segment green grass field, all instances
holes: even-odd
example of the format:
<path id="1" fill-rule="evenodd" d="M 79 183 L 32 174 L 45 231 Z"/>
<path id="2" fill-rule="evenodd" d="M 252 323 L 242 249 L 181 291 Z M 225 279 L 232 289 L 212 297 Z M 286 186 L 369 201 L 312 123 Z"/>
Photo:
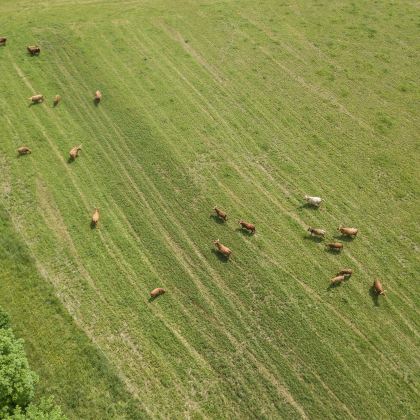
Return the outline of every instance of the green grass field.
<path id="1" fill-rule="evenodd" d="M 418 2 L 193 0 L 59 1 L 0 0 L 0 35 L 9 37 L 0 53 L 0 304 L 11 316 L 16 334 L 25 339 L 31 367 L 41 376 L 38 394 L 51 393 L 70 419 L 143 418 L 326 418 L 413 419 L 419 415 L 419 199 L 419 29 Z M 342 254 L 327 253 L 324 243 L 337 238 L 339 224 L 359 227 L 357 239 L 345 241 Z M 329 288 L 329 279 L 343 267 L 354 268 L 353 278 L 336 288 Z M 234 251 L 228 263 L 214 253 L 212 241 L 218 238 Z M 317 210 L 304 206 L 304 194 L 323 196 L 325 203 Z M 240 218 L 256 223 L 257 234 L 252 237 L 238 230 Z M 312 240 L 306 232 L 308 226 L 326 228 L 326 241 Z M 223 225 L 209 215 L 216 204 L 228 212 L 229 220 Z M 375 298 L 370 289 L 375 278 L 380 278 L 388 295 Z M 91 229 L 89 221 L 95 206 L 102 212 L 98 229 Z M 82 143 L 80 157 L 68 164 L 69 148 Z M 29 106 L 28 97 L 41 92 L 47 99 L 43 104 Z M 149 291 L 163 286 L 168 293 L 149 303 Z M 42 47 L 40 57 L 30 57 L 25 50 L 30 43 Z M 32 154 L 18 158 L 15 150 L 24 144 L 32 149 Z M 91 99 L 98 88 L 104 96 L 98 107 Z M 64 99 L 55 109 L 51 104 L 56 93 Z"/>

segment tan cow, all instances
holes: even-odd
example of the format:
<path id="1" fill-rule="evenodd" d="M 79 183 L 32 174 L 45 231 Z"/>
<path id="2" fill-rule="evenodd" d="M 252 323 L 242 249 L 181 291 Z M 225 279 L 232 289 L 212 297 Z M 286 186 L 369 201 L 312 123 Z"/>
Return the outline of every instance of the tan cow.
<path id="1" fill-rule="evenodd" d="M 96 207 L 95 210 L 92 216 L 92 225 L 96 226 L 98 224 L 100 216 L 99 211 L 98 207 L 97 209 Z"/>
<path id="2" fill-rule="evenodd" d="M 255 226 L 254 224 L 248 223 L 242 220 L 240 220 L 239 223 L 241 225 L 242 229 L 246 229 L 247 230 L 253 234 L 255 234 L 256 230 Z"/>
<path id="3" fill-rule="evenodd" d="M 5 46 L 6 44 L 7 38 L 3 37 L 0 37 L 0 46 Z"/>
<path id="4" fill-rule="evenodd" d="M 98 89 L 95 93 L 94 99 L 95 103 L 99 103 L 101 101 L 102 95 L 100 91 Z"/>
<path id="5" fill-rule="evenodd" d="M 331 279 L 331 285 L 337 285 L 343 282 L 346 278 L 344 275 L 339 275 Z"/>
<path id="6" fill-rule="evenodd" d="M 214 207 L 214 210 L 217 216 L 221 219 L 225 221 L 227 221 L 227 216 L 226 212 L 223 211 L 216 207 Z"/>
<path id="7" fill-rule="evenodd" d="M 382 285 L 379 279 L 376 279 L 374 282 L 373 287 L 375 291 L 378 295 L 385 295 L 385 290 L 384 290 Z"/>
<path id="8" fill-rule="evenodd" d="M 165 289 L 161 288 L 157 288 L 153 289 L 150 293 L 151 298 L 155 298 L 165 293 Z"/>
<path id="9" fill-rule="evenodd" d="M 55 108 L 58 105 L 61 100 L 61 96 L 60 95 L 56 95 L 54 98 L 53 104 Z"/>
<path id="10" fill-rule="evenodd" d="M 326 231 L 322 229 L 309 227 L 307 230 L 309 233 L 310 231 L 311 236 L 313 235 L 321 237 L 324 237 L 326 232 Z"/>
<path id="11" fill-rule="evenodd" d="M 32 56 L 35 55 L 39 55 L 40 53 L 40 47 L 36 46 L 27 46 L 27 50 Z"/>
<path id="12" fill-rule="evenodd" d="M 358 230 L 357 228 L 353 228 L 340 226 L 337 230 L 340 231 L 343 236 L 353 236 L 353 237 L 357 236 Z"/>
<path id="13" fill-rule="evenodd" d="M 78 154 L 82 147 L 82 145 L 78 145 L 80 146 L 75 146 L 71 149 L 69 153 L 70 157 L 70 159 L 75 160 L 78 155 Z"/>
<path id="14" fill-rule="evenodd" d="M 33 104 L 40 103 L 44 101 L 44 98 L 42 94 L 36 94 L 38 95 L 34 95 L 29 98 L 29 99 Z"/>
<path id="15" fill-rule="evenodd" d="M 228 259 L 232 252 L 229 248 L 220 243 L 219 239 L 218 239 L 214 241 L 213 242 L 218 249 L 219 252 L 226 257 L 227 257 Z"/>
<path id="16" fill-rule="evenodd" d="M 341 275 L 350 276 L 352 275 L 353 271 L 352 269 L 344 269 L 340 270 L 337 274 L 337 275 Z"/>
<path id="17" fill-rule="evenodd" d="M 19 155 L 25 155 L 29 153 L 31 153 L 31 149 L 25 146 L 22 146 L 17 149 Z"/>
<path id="18" fill-rule="evenodd" d="M 343 248 L 343 244 L 338 242 L 333 242 L 335 243 L 329 243 L 325 245 L 331 250 L 337 251 L 341 251 Z"/>

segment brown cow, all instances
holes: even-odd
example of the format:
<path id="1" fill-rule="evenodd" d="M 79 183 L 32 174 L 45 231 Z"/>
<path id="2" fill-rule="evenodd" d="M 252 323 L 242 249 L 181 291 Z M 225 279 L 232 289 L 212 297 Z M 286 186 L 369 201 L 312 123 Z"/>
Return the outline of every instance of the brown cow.
<path id="1" fill-rule="evenodd" d="M 6 44 L 7 38 L 3 37 L 0 37 L 0 46 L 5 46 Z"/>
<path id="2" fill-rule="evenodd" d="M 155 298 L 165 293 L 165 289 L 161 288 L 156 288 L 150 292 L 150 294 L 151 298 Z"/>
<path id="3" fill-rule="evenodd" d="M 338 242 L 333 242 L 335 243 L 329 243 L 325 245 L 331 250 L 337 251 L 341 251 L 343 248 L 343 244 Z"/>
<path id="4" fill-rule="evenodd" d="M 19 155 L 27 155 L 25 154 L 31 153 L 31 149 L 27 148 L 29 147 L 23 146 L 17 149 Z"/>
<path id="5" fill-rule="evenodd" d="M 216 240 L 212 242 L 217 246 L 219 252 L 226 257 L 227 257 L 228 259 L 232 252 L 229 248 L 220 243 L 219 239 Z"/>
<path id="6" fill-rule="evenodd" d="M 382 285 L 379 279 L 376 279 L 374 282 L 373 287 L 375 291 L 378 295 L 385 295 L 385 290 L 384 290 Z"/>
<path id="7" fill-rule="evenodd" d="M 95 93 L 94 99 L 95 103 L 99 103 L 101 101 L 102 95 L 100 91 L 98 89 Z"/>
<path id="8" fill-rule="evenodd" d="M 331 279 L 331 285 L 337 285 L 343 282 L 346 278 L 344 275 L 339 275 Z"/>
<path id="9" fill-rule="evenodd" d="M 353 237 L 357 236 L 358 230 L 357 228 L 353 228 L 340 226 L 337 230 L 340 231 L 343 236 L 353 236 Z"/>
<path id="10" fill-rule="evenodd" d="M 227 221 L 227 214 L 223 211 L 219 209 L 216 207 L 214 207 L 214 210 L 216 214 L 219 218 L 225 220 L 223 221 Z"/>
<path id="11" fill-rule="evenodd" d="M 337 275 L 341 275 L 350 276 L 352 275 L 353 271 L 352 269 L 344 269 L 340 270 L 337 274 Z"/>
<path id="12" fill-rule="evenodd" d="M 78 155 L 78 154 L 81 149 L 82 145 L 78 145 L 80 146 L 75 146 L 70 150 L 69 155 L 70 155 L 70 159 L 75 160 Z"/>
<path id="13" fill-rule="evenodd" d="M 255 226 L 254 224 L 248 223 L 242 220 L 240 220 L 239 223 L 241 225 L 242 229 L 246 229 L 247 230 L 253 234 L 255 234 L 256 230 Z"/>
<path id="14" fill-rule="evenodd" d="M 92 225 L 95 226 L 97 225 L 100 217 L 99 213 L 99 209 L 97 208 L 95 208 L 95 210 L 92 216 Z"/>
<path id="15" fill-rule="evenodd" d="M 61 96 L 60 95 L 56 95 L 54 98 L 54 99 L 53 103 L 54 107 L 58 105 L 61 100 Z"/>
<path id="16" fill-rule="evenodd" d="M 309 233 L 310 231 L 311 236 L 313 235 L 323 237 L 325 236 L 326 231 L 322 229 L 309 227 L 307 230 Z"/>
<path id="17" fill-rule="evenodd" d="M 29 98 L 28 98 L 33 104 L 40 103 L 44 101 L 44 98 L 42 94 L 36 94 L 38 95 L 34 95 Z"/>
<path id="18" fill-rule="evenodd" d="M 27 50 L 29 53 L 29 54 L 33 56 L 34 55 L 39 55 L 40 53 L 40 47 L 36 46 L 27 46 Z"/>

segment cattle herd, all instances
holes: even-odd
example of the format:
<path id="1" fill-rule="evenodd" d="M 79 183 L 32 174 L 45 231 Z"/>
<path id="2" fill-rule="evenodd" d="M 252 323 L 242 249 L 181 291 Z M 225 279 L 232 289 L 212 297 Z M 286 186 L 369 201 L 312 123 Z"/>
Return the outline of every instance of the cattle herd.
<path id="1" fill-rule="evenodd" d="M 331 280 L 331 285 L 335 286 L 350 278 L 353 273 L 352 269 L 347 268 L 339 271 Z M 223 244 L 218 239 L 213 241 L 217 251 L 224 259 L 229 259 L 233 251 Z M 336 229 L 344 236 L 354 238 L 358 235 L 358 228 L 340 226 Z M 304 199 L 309 206 L 319 207 L 323 201 L 320 197 L 304 195 Z M 309 227 L 307 231 L 312 235 L 324 240 L 326 233 L 325 229 Z M 256 229 L 254 224 L 240 220 L 238 225 L 252 235 L 256 233 Z M 328 250 L 339 253 L 344 247 L 343 243 L 339 242 L 330 242 L 326 244 Z M 375 279 L 372 287 L 374 292 L 378 295 L 385 295 L 385 292 L 379 279 Z M 226 212 L 214 206 L 215 217 L 223 222 L 227 222 L 227 216 Z M 69 162 L 73 161 L 77 158 L 82 145 L 72 147 L 69 153 Z M 38 56 L 42 50 L 37 45 L 27 46 L 28 53 L 32 56 Z M 91 218 L 91 227 L 97 227 L 99 220 L 99 209 L 95 208 L 94 212 Z M 44 96 L 41 94 L 37 94 L 30 97 L 31 104 L 38 104 L 44 102 Z M 164 288 L 156 288 L 150 292 L 151 300 L 165 293 Z M 25 146 L 21 146 L 17 150 L 19 156 L 31 153 L 31 149 Z M 102 98 L 102 93 L 97 89 L 93 98 L 94 103 L 98 105 Z M 61 95 L 55 95 L 53 102 L 54 108 L 61 102 Z M 6 46 L 7 38 L 0 36 L 0 46 Z"/>

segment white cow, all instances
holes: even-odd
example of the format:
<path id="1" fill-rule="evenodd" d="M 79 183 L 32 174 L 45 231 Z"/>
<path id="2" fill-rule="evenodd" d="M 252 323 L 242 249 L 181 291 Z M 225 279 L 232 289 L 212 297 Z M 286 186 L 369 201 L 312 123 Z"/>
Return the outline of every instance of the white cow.
<path id="1" fill-rule="evenodd" d="M 304 198 L 307 203 L 314 206 L 319 207 L 319 206 L 321 203 L 322 199 L 320 197 L 304 195 L 306 196 Z"/>

